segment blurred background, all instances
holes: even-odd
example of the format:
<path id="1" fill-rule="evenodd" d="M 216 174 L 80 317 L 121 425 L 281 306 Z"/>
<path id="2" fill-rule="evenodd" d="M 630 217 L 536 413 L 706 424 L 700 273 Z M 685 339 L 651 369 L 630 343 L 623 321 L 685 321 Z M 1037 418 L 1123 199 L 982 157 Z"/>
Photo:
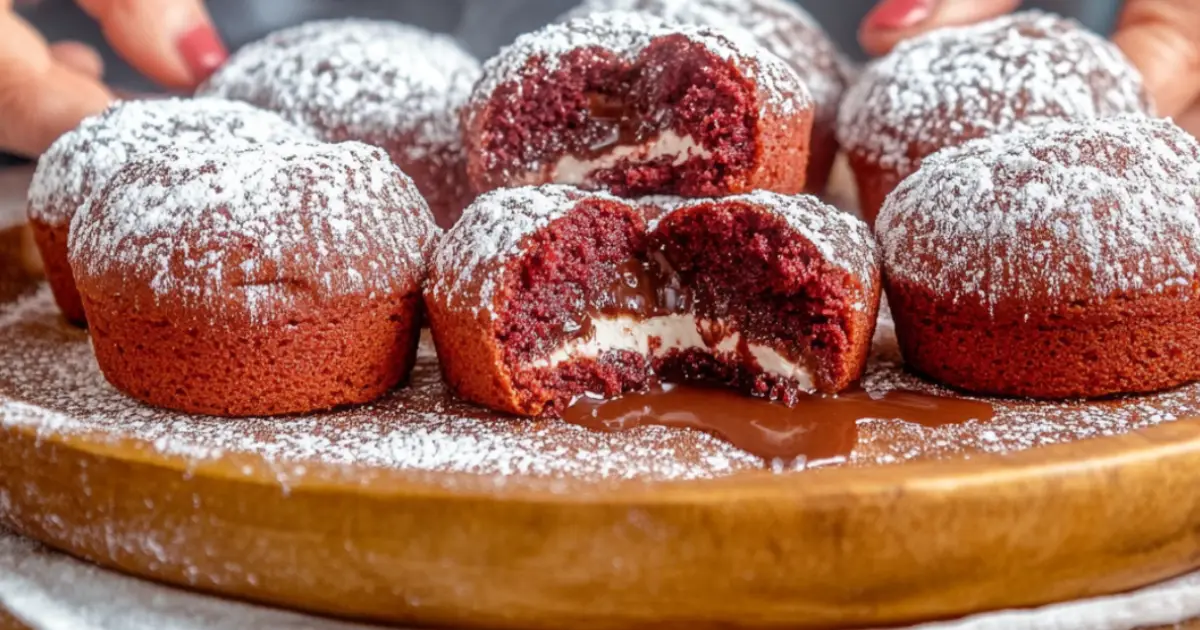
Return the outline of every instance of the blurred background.
<path id="1" fill-rule="evenodd" d="M 232 49 L 278 28 L 313 19 L 344 16 L 355 16 L 394 19 L 457 35 L 467 47 L 480 57 L 486 58 L 520 34 L 544 25 L 574 6 L 578 0 L 208 0 L 208 5 L 219 29 Z M 18 11 L 40 29 L 48 40 L 73 39 L 92 44 L 103 52 L 107 67 L 106 78 L 113 87 L 138 91 L 154 89 L 153 85 L 138 75 L 106 48 L 94 23 L 69 0 L 17 0 Z M 876 0 L 798 0 L 834 37 L 852 58 L 863 59 L 855 37 L 857 26 Z M 1113 25 L 1120 0 L 1043 0 L 1026 2 L 1026 8 L 1041 8 L 1076 17 L 1098 32 L 1108 33 Z"/>
<path id="2" fill-rule="evenodd" d="M 533 30 L 555 19 L 577 4 L 581 0 L 207 0 L 217 27 L 231 50 L 277 29 L 309 20 L 351 16 L 397 20 L 456 35 L 468 49 L 481 58 L 488 58 L 520 34 Z M 16 0 L 17 11 L 39 29 L 48 41 L 77 40 L 91 45 L 101 52 L 105 62 L 105 81 L 119 91 L 152 92 L 160 89 L 126 65 L 105 43 L 95 23 L 70 0 Z M 814 16 L 832 35 L 849 57 L 862 61 L 865 57 L 856 41 L 857 26 L 877 0 L 794 0 Z M 1039 8 L 1075 17 L 1095 31 L 1108 34 L 1113 26 L 1122 0 L 1032 0 L 1024 3 L 1024 8 Z M 23 163 L 21 159 L 0 152 L 0 167 Z"/>

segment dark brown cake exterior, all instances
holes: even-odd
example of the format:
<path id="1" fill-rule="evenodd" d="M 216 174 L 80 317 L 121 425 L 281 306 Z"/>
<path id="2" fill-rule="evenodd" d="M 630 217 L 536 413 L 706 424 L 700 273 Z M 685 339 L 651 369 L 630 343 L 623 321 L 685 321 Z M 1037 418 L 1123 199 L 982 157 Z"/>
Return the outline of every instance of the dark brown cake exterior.
<path id="1" fill-rule="evenodd" d="M 79 208 L 131 157 L 178 146 L 187 146 L 195 149 L 234 150 L 271 142 L 315 140 L 309 132 L 286 121 L 276 115 L 244 104 L 210 100 L 163 99 L 117 103 L 103 113 L 85 120 L 75 129 L 59 138 L 40 159 L 29 190 L 28 216 L 56 302 L 68 321 L 83 326 L 85 317 L 68 260 L 69 224 Z"/>
<path id="2" fill-rule="evenodd" d="M 633 13 L 603 13 L 555 24 L 522 37 L 487 63 L 463 115 L 463 134 L 468 153 L 468 176 L 477 194 L 503 187 L 556 183 L 609 191 L 621 196 L 671 194 L 691 197 L 724 195 L 760 189 L 792 194 L 803 190 L 814 108 L 810 93 L 792 69 L 775 56 L 751 43 L 736 43 L 706 27 L 667 24 L 651 16 Z"/>
<path id="3" fill-rule="evenodd" d="M 1105 117 L 1134 113 L 1151 113 L 1152 105 L 1139 74 L 1115 46 L 1071 19 L 1034 11 L 1015 14 L 974 26 L 941 29 L 899 44 L 893 52 L 867 68 L 846 94 L 839 117 L 838 134 L 856 178 L 863 215 L 872 222 L 889 193 L 907 176 L 916 171 L 924 158 L 944 148 L 987 135 L 1054 120 Z"/>
<path id="4" fill-rule="evenodd" d="M 472 198 L 466 179 L 466 162 L 458 126 L 459 113 L 480 73 L 479 62 L 451 38 L 399 23 L 358 19 L 315 21 L 276 32 L 241 49 L 201 87 L 200 94 L 246 101 L 315 129 L 324 139 L 334 142 L 353 140 L 385 148 L 403 172 L 413 179 L 442 227 L 452 225 Z"/>
<path id="5" fill-rule="evenodd" d="M 836 44 L 814 19 L 797 5 L 786 0 L 693 0 L 682 2 L 675 0 L 586 0 L 569 14 L 569 18 L 614 11 L 631 11 L 651 14 L 667 21 L 700 25 L 718 29 L 730 36 L 747 38 L 784 60 L 805 83 L 813 97 L 815 110 L 805 191 L 818 195 L 824 192 L 838 150 L 836 128 L 839 105 L 852 76 L 852 65 L 839 51 Z"/>
<path id="6" fill-rule="evenodd" d="M 680 200 L 649 221 L 640 206 L 602 193 L 587 193 L 571 187 L 550 185 L 493 191 L 478 198 L 440 244 L 432 262 L 425 302 L 445 379 L 461 397 L 492 408 L 522 415 L 557 415 L 578 396 L 610 397 L 643 389 L 656 380 L 681 381 L 698 380 L 725 385 L 760 397 L 790 401 L 802 392 L 837 392 L 861 375 L 874 327 L 880 289 L 874 244 L 865 225 L 809 196 L 793 197 L 763 192 L 714 200 Z M 745 261 L 731 269 L 731 258 Z"/>
<path id="7" fill-rule="evenodd" d="M 71 225 L 70 260 L 89 321 L 97 361 L 106 378 L 122 392 L 150 404 L 192 413 L 239 416 L 301 413 L 374 400 L 405 378 L 413 364 L 421 323 L 421 293 L 427 257 L 439 234 L 425 201 L 382 150 L 354 142 L 336 145 L 275 145 L 223 154 L 168 151 L 136 157 L 119 171 Z"/>
<path id="8" fill-rule="evenodd" d="M 902 351 L 909 366 L 945 384 L 976 393 L 1039 398 L 1085 398 L 1162 390 L 1200 377 L 1200 143 L 1170 122 L 1137 117 L 1122 117 L 1098 121 L 1063 122 L 978 140 L 935 154 L 888 199 L 877 223 L 886 272 L 886 287 Z"/>

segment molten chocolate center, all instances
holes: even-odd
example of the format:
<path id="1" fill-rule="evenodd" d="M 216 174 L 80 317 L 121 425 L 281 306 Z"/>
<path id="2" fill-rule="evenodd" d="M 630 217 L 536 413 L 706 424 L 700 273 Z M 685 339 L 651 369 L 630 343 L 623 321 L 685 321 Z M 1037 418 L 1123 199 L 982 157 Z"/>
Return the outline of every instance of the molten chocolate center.
<path id="1" fill-rule="evenodd" d="M 637 144 L 644 140 L 644 130 L 638 112 L 619 97 L 600 93 L 591 93 L 587 95 L 589 117 L 604 129 L 600 136 L 587 147 L 588 151 L 584 155 L 592 157 L 599 156 L 615 146 Z"/>
<path id="2" fill-rule="evenodd" d="M 857 442 L 859 420 L 892 419 L 933 427 L 964 423 L 971 420 L 986 421 L 993 417 L 993 407 L 988 403 L 902 391 L 891 391 L 876 399 L 860 389 L 835 396 L 803 395 L 791 407 L 714 388 L 665 384 L 644 392 L 627 394 L 619 398 L 604 400 L 584 396 L 566 409 L 563 415 L 564 421 L 598 431 L 622 431 L 650 425 L 701 430 L 724 439 L 736 447 L 766 460 L 796 466 L 812 467 L 843 462 L 850 456 Z"/>
<path id="3" fill-rule="evenodd" d="M 737 447 L 767 460 L 811 467 L 842 461 L 850 455 L 857 441 L 857 422 L 867 419 L 894 419 L 931 427 L 993 418 L 991 404 L 895 390 L 875 399 L 860 389 L 833 396 L 800 393 L 790 406 L 712 387 L 655 383 L 649 391 L 630 393 L 608 400 L 586 395 L 576 399 L 563 413 L 565 421 L 595 430 L 618 431 L 649 425 L 696 429 L 721 437 Z M 758 361 L 749 344 L 761 343 L 752 332 L 739 329 L 736 322 L 719 320 L 706 297 L 710 292 L 692 290 L 691 283 L 674 270 L 661 253 L 653 252 L 647 261 L 632 259 L 618 265 L 612 281 L 584 297 L 588 307 L 567 325 L 573 338 L 588 341 L 598 332 L 595 321 L 625 317 L 639 322 L 674 315 L 694 314 L 697 322 L 712 322 L 698 331 L 710 350 L 721 346 L 724 352 L 735 352 L 749 365 Z M 790 360 L 802 365 L 805 361 L 788 344 L 776 339 L 768 345 Z"/>
<path id="4" fill-rule="evenodd" d="M 654 318 L 691 314 L 702 324 L 696 332 L 710 347 L 714 347 L 729 338 L 729 349 L 742 355 L 748 363 L 758 363 L 751 350 L 751 344 L 769 347 L 786 361 L 811 368 L 809 357 L 792 343 L 780 343 L 780 339 L 759 332 L 738 322 L 721 320 L 707 292 L 694 292 L 689 281 L 680 276 L 661 252 L 650 252 L 648 261 L 630 259 L 618 265 L 612 282 L 584 297 L 585 307 L 581 312 L 570 314 L 562 329 L 567 340 L 590 340 L 596 333 L 595 321 L 624 317 L 637 322 L 645 322 Z"/>

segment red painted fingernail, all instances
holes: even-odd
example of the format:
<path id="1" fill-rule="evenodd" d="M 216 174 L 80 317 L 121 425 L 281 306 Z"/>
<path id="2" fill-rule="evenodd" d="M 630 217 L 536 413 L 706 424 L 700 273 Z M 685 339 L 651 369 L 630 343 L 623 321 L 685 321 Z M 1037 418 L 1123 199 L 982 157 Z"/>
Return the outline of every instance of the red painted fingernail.
<path id="1" fill-rule="evenodd" d="M 937 0 L 885 0 L 874 8 L 866 19 L 866 26 L 871 29 L 884 30 L 896 30 L 910 28 L 919 24 L 929 18 L 932 14 Z"/>
<path id="2" fill-rule="evenodd" d="M 195 82 L 200 83 L 206 79 L 228 59 L 228 51 L 215 30 L 211 25 L 206 24 L 194 28 L 183 35 L 177 42 L 177 47 L 189 69 Z"/>

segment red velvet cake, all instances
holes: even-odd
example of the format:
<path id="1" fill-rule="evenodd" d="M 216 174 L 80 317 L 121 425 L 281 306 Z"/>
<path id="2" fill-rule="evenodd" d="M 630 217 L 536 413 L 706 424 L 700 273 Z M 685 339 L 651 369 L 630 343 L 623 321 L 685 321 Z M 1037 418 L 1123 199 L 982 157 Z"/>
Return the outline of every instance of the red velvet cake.
<path id="1" fill-rule="evenodd" d="M 247 101 L 313 127 L 328 141 L 356 140 L 385 148 L 402 171 L 412 178 L 443 226 L 452 225 L 470 199 L 465 173 L 465 158 L 458 127 L 458 115 L 479 75 L 479 62 L 449 37 L 399 23 L 353 19 L 313 22 L 279 31 L 242 48 L 200 89 L 201 94 Z"/>
<path id="2" fill-rule="evenodd" d="M 919 171 L 904 181 L 887 201 L 876 223 L 886 271 L 886 286 L 900 344 L 909 366 L 939 381 L 971 392 L 1039 398 L 1094 397 L 1161 390 L 1200 378 L 1200 143 L 1170 122 L 1139 117 L 1120 117 L 1103 120 L 1062 122 L 978 140 L 929 156 Z"/>
<path id="3" fill-rule="evenodd" d="M 862 212 L 871 222 L 894 186 L 917 169 L 924 158 L 940 149 L 991 134 L 1011 130 L 1022 124 L 1036 124 L 1059 119 L 1093 118 L 1152 111 L 1141 77 L 1116 46 L 1072 20 L 1040 12 L 1024 12 L 973 26 L 938 30 L 899 44 L 892 53 L 870 66 L 846 94 L 839 121 L 839 137 L 857 179 Z"/>
<path id="4" fill-rule="evenodd" d="M 676 194 L 689 197 L 722 195 L 762 189 L 791 194 L 803 191 L 814 108 L 812 97 L 796 73 L 779 58 L 751 43 L 738 43 L 707 27 L 668 24 L 655 17 L 634 13 L 603 13 L 556 24 L 523 36 L 487 63 L 464 113 L 463 131 L 468 153 L 468 175 L 477 193 L 511 186 L 556 183 L 607 189 L 618 195 Z"/>
<path id="5" fill-rule="evenodd" d="M 842 97 L 851 80 L 852 65 L 842 55 L 831 38 L 809 14 L 792 2 L 785 0 L 586 0 L 567 17 L 579 17 L 607 11 L 631 11 L 652 14 L 667 21 L 701 25 L 719 29 L 728 36 L 744 36 L 788 63 L 808 87 L 814 99 L 815 111 L 807 176 L 806 190 L 815 194 L 823 193 L 838 150 L 836 135 L 837 114 Z"/>
<path id="6" fill-rule="evenodd" d="M 150 404 L 193 413 L 234 416 L 300 413 L 374 400 L 406 377 L 413 364 L 421 323 L 421 294 L 427 258 L 439 233 L 424 199 L 382 150 L 358 143 L 322 144 L 269 145 L 239 152 L 205 153 L 171 150 L 137 156 L 113 176 L 108 186 L 77 215 L 71 226 L 70 261 L 88 318 L 97 361 L 106 378 L 122 392 Z"/>
<path id="7" fill-rule="evenodd" d="M 810 197 L 761 192 L 724 198 L 680 201 L 649 222 L 635 202 L 557 185 L 499 190 L 479 197 L 442 241 L 433 258 L 425 298 L 445 380 L 461 397 L 496 409 L 524 415 L 557 415 L 578 396 L 613 396 L 645 388 L 655 380 L 698 380 L 730 386 L 752 395 L 792 402 L 800 392 L 838 392 L 861 376 L 874 328 L 880 288 L 874 241 L 864 223 Z"/>
<path id="8" fill-rule="evenodd" d="M 60 137 L 40 159 L 29 190 L 28 215 L 55 299 L 67 320 L 80 325 L 85 324 L 85 317 L 68 260 L 68 228 L 76 212 L 94 192 L 99 192 L 110 177 L 132 156 L 182 146 L 198 149 L 240 149 L 271 142 L 315 140 L 311 133 L 284 120 L 277 115 L 244 104 L 213 100 L 167 100 L 119 102 L 100 115 L 86 119 L 74 130 Z"/>

